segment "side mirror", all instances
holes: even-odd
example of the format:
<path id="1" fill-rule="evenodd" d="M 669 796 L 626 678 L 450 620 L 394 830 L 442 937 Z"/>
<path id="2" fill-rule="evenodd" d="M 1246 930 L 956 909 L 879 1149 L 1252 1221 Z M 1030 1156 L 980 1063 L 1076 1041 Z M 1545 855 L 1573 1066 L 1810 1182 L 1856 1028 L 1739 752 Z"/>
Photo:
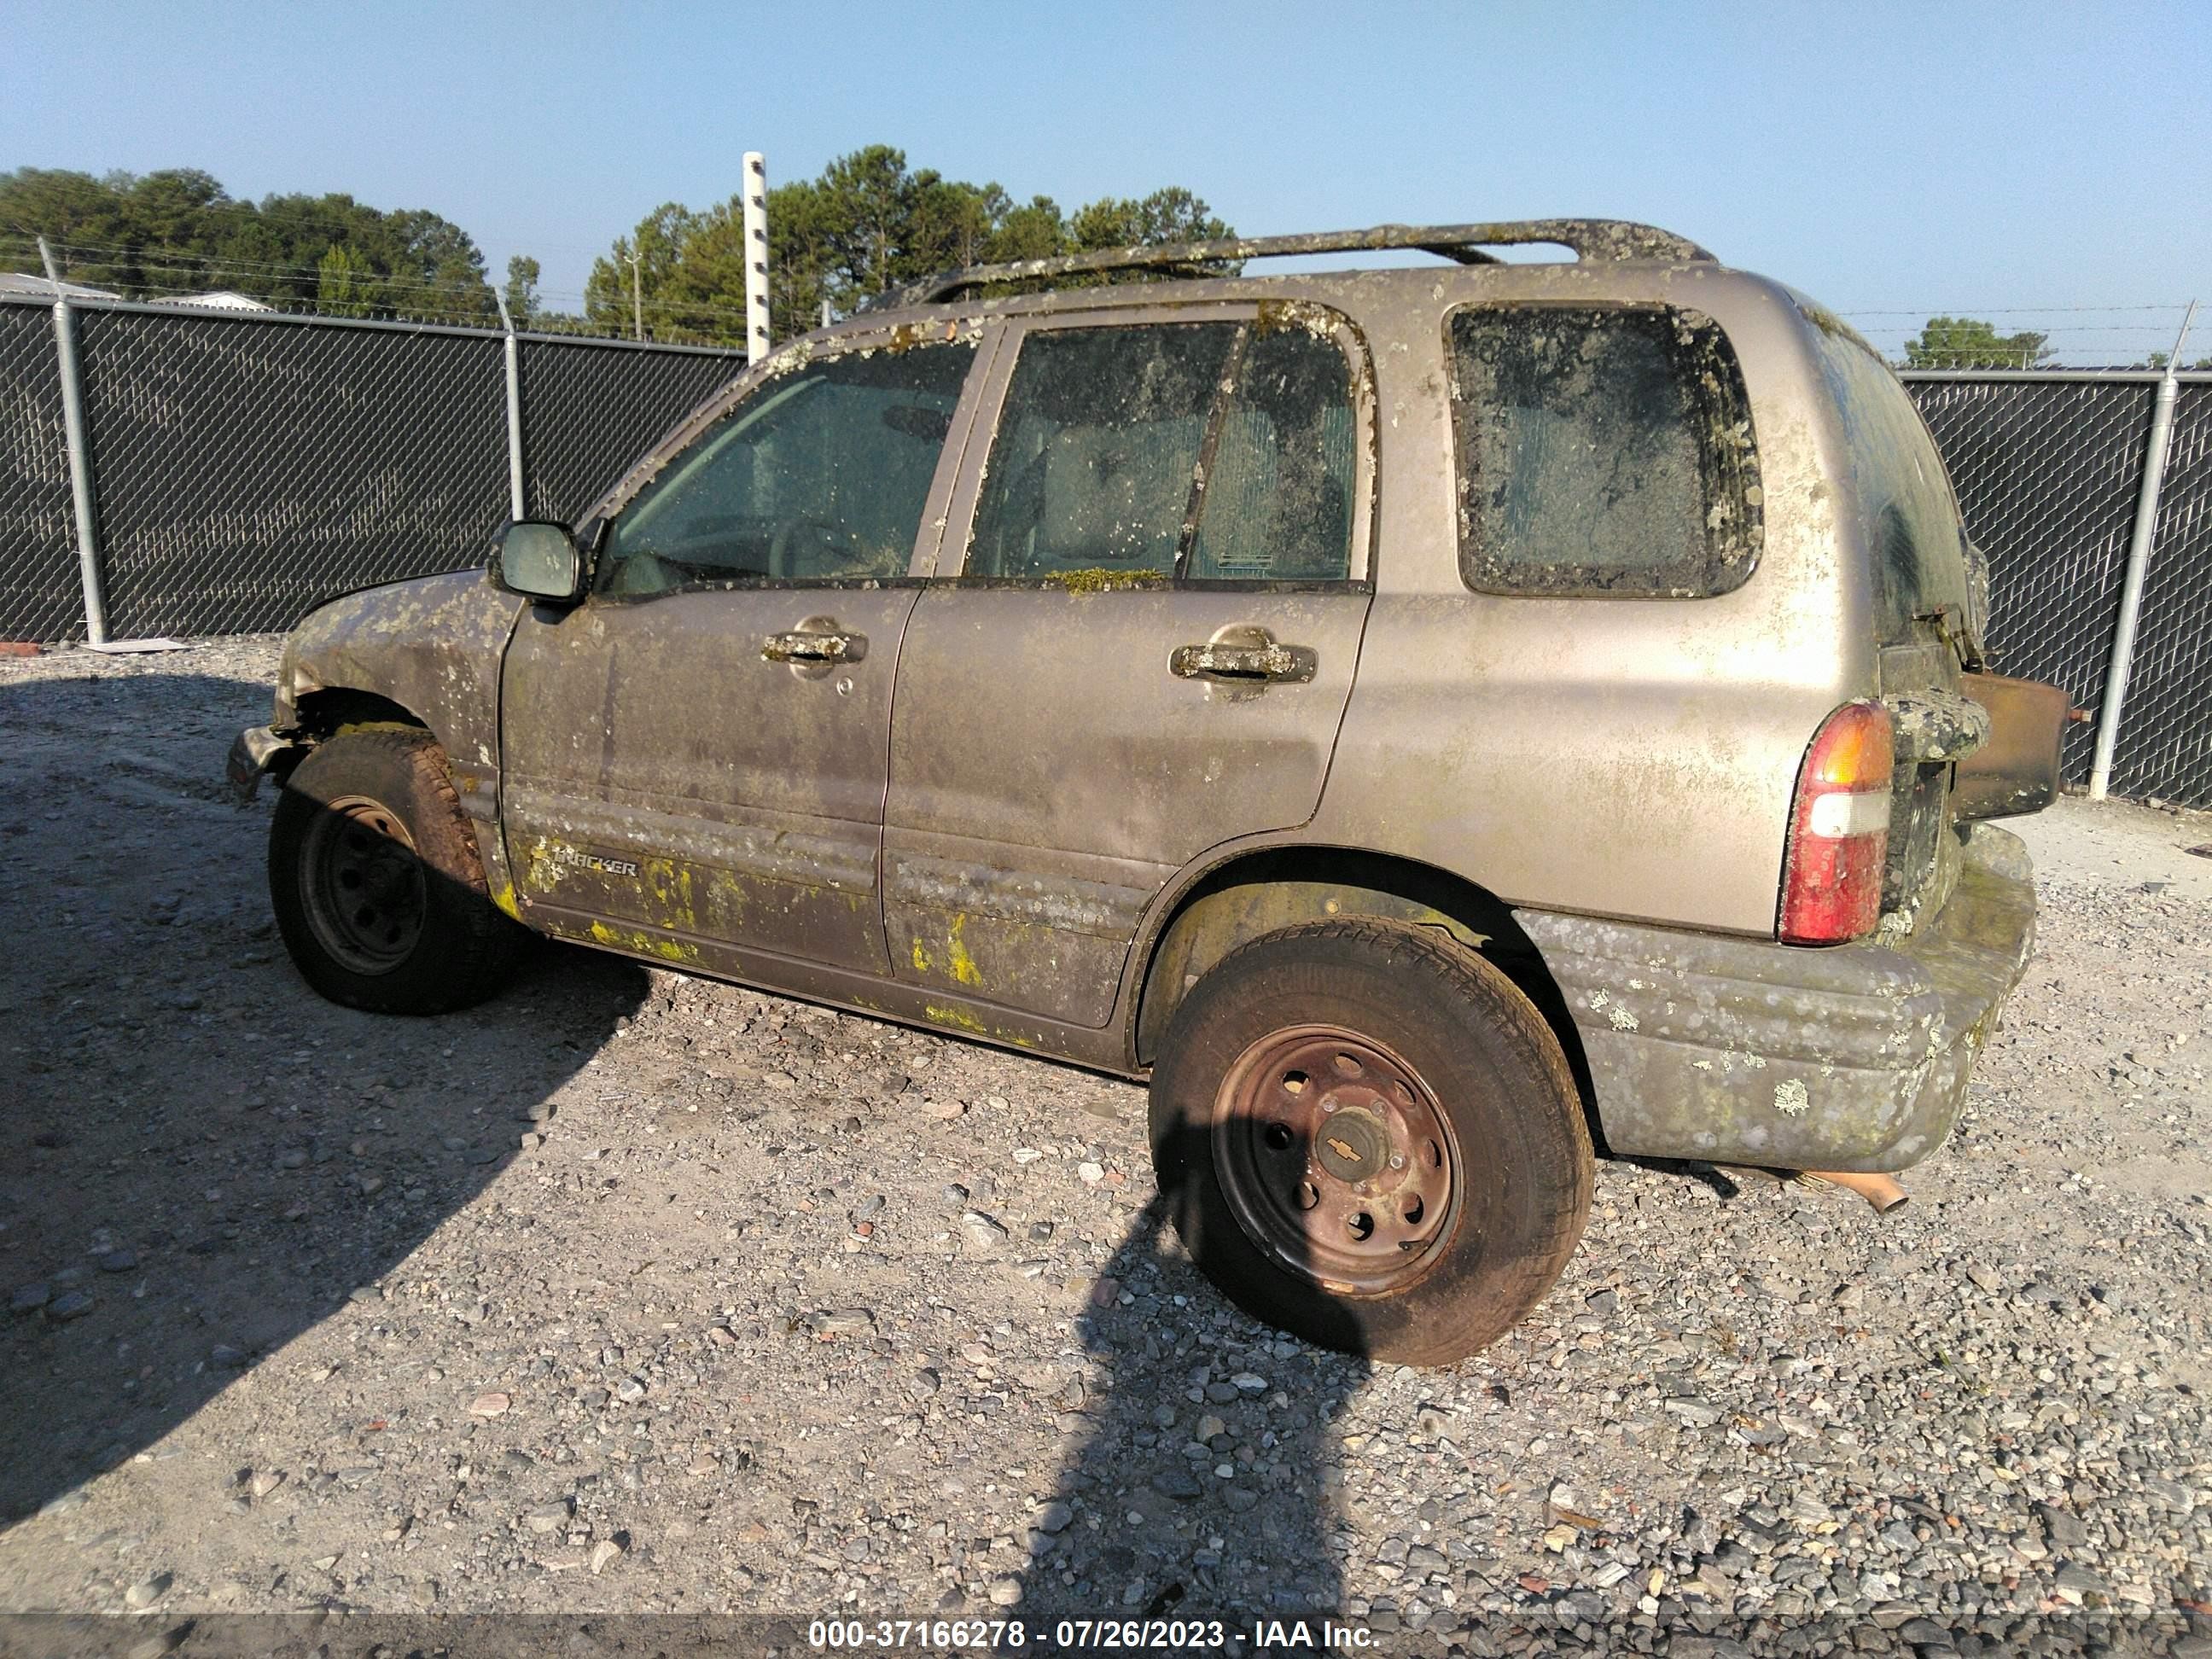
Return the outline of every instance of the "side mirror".
<path id="1" fill-rule="evenodd" d="M 550 603 L 572 604 L 582 597 L 584 562 L 571 531 L 564 525 L 544 521 L 516 520 L 507 523 L 498 534 L 495 569 L 500 583 L 514 592 Z"/>

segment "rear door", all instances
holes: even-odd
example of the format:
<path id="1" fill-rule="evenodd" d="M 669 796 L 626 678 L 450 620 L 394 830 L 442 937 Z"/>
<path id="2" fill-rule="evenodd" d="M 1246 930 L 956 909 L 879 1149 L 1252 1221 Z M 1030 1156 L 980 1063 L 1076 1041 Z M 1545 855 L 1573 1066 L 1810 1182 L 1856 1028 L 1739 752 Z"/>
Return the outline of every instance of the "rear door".
<path id="1" fill-rule="evenodd" d="M 951 487 L 947 438 L 977 350 L 973 334 L 919 343 L 909 336 L 851 339 L 763 379 L 676 454 L 608 526 L 591 596 L 565 614 L 538 606 L 523 617 L 507 655 L 502 687 L 503 819 L 518 896 L 534 923 L 620 949 L 746 973 L 732 952 L 765 953 L 882 976 L 886 968 L 877 872 L 894 672 L 921 582 L 910 574 Z"/>
<path id="2" fill-rule="evenodd" d="M 1107 1023 L 1134 931 L 1170 875 L 1212 846 L 1304 822 L 1316 810 L 1355 669 L 1370 591 L 1365 580 L 1373 445 L 1370 383 L 1363 349 L 1340 319 L 1316 309 L 1247 306 L 1136 309 L 1014 324 L 989 375 L 969 452 L 989 451 L 957 492 L 939 571 L 914 611 L 902 650 L 892 727 L 884 848 L 885 916 L 894 975 L 948 994 L 1093 1029 Z"/>

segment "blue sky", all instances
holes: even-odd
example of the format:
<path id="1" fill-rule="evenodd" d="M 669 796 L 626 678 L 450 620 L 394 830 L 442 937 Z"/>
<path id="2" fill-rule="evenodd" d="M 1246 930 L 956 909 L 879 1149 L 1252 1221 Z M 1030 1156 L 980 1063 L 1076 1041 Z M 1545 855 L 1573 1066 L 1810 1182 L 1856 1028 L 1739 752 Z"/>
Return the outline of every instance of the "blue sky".
<path id="1" fill-rule="evenodd" d="M 765 149 L 773 178 L 811 175 L 833 155 L 874 141 L 902 146 L 913 164 L 1073 204 L 1184 183 L 1243 232 L 1563 214 L 1638 217 L 1688 234 L 1735 264 L 1781 276 L 1861 319 L 1887 344 L 1929 311 L 1964 309 L 2048 330 L 2075 359 L 2136 356 L 2169 339 L 2183 300 L 2212 291 L 2212 5 L 1864 3 L 1618 5 L 1212 4 L 437 5 L 11 0 L 0 36 L 0 167 L 206 168 L 239 195 L 342 190 L 380 207 L 431 207 L 473 233 L 496 272 L 515 251 L 540 258 L 550 292 L 579 292 L 592 256 L 660 201 L 704 206 L 734 192 L 744 149 Z"/>

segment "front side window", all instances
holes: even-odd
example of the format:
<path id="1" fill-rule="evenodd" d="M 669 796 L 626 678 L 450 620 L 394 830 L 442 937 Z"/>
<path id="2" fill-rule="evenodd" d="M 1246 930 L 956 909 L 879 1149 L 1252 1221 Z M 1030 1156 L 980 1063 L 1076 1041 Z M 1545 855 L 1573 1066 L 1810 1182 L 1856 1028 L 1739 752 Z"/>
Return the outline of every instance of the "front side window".
<path id="1" fill-rule="evenodd" d="M 1716 324 L 1697 313 L 1660 307 L 1525 305 L 1464 309 L 1451 319 L 1452 395 L 1458 477 L 1460 560 L 1463 580 L 1477 590 L 1516 593 L 1697 597 L 1728 592 L 1748 578 L 1763 538 L 1763 508 L 1748 404 L 1735 355 Z"/>
<path id="2" fill-rule="evenodd" d="M 963 569 L 967 576 L 1069 584 L 1344 580 L 1349 573 L 1354 483 L 1352 366 L 1332 329 L 1256 320 L 1039 330 L 1024 338 L 1004 402 Z"/>
<path id="3" fill-rule="evenodd" d="M 846 581 L 904 576 L 908 568 L 929 489 L 975 348 L 970 340 L 860 351 L 819 359 L 765 382 L 676 457 L 615 519 L 603 544 L 599 583 L 603 592 L 636 597 L 688 587 L 769 581 Z"/>

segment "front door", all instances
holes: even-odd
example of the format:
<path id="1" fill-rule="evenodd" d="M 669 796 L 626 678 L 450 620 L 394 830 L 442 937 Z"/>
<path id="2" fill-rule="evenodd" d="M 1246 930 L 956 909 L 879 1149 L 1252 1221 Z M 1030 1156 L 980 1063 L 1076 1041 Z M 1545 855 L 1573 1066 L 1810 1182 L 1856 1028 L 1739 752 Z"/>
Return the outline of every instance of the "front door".
<path id="1" fill-rule="evenodd" d="M 965 562 L 927 587 L 908 624 L 894 714 L 884 849 L 886 920 L 895 975 L 942 994 L 1093 1029 L 1107 1024 L 1131 942 L 1146 910 L 1176 870 L 1223 842 L 1304 823 L 1316 810 L 1355 668 L 1370 590 L 1364 580 L 1372 435 L 1365 359 L 1350 331 L 1328 313 L 1214 307 L 1029 322 L 1000 351 L 970 448 L 992 430 L 988 464 L 955 497 L 950 523 L 965 528 Z M 955 530 L 939 565 L 952 569 L 960 544 Z"/>
<path id="2" fill-rule="evenodd" d="M 507 657 L 502 685 L 503 823 L 519 898 L 532 921 L 549 930 L 672 961 L 744 971 L 733 952 L 769 953 L 880 976 L 886 967 L 877 872 L 895 666 L 920 585 L 909 573 L 951 473 L 939 465 L 976 349 L 973 337 L 927 343 L 865 339 L 761 379 L 668 460 L 606 526 L 591 597 L 563 615 L 539 606 L 522 619 Z"/>

